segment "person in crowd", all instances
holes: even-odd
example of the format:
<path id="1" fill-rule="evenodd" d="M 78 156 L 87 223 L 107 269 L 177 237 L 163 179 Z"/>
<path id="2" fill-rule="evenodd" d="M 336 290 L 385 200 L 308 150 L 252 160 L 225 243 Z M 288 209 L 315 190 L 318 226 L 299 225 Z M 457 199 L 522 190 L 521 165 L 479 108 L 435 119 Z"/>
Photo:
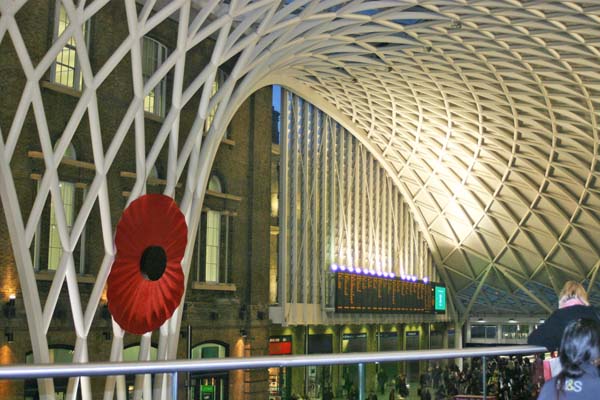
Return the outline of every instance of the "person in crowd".
<path id="1" fill-rule="evenodd" d="M 420 393 L 420 400 L 432 400 L 432 397 L 429 388 L 425 387 L 422 387 Z"/>
<path id="2" fill-rule="evenodd" d="M 367 398 L 367 400 L 378 400 L 377 396 L 374 390 L 371 390 Z"/>
<path id="3" fill-rule="evenodd" d="M 436 363 L 433 369 L 432 375 L 432 379 L 433 389 L 437 389 L 441 382 L 442 374 L 442 370 L 439 364 L 440 363 Z"/>
<path id="4" fill-rule="evenodd" d="M 343 373 L 342 378 L 343 376 L 343 389 L 344 393 L 348 396 L 350 395 L 350 392 L 353 386 L 353 382 L 350 376 L 349 368 L 345 367 L 344 368 Z"/>
<path id="5" fill-rule="evenodd" d="M 397 400 L 396 391 L 395 393 L 395 388 L 392 388 L 389 394 L 389 395 L 388 399 L 391 400 Z"/>
<path id="6" fill-rule="evenodd" d="M 359 396 L 357 387 L 353 384 L 350 389 L 348 393 L 348 400 L 358 400 Z"/>
<path id="7" fill-rule="evenodd" d="M 442 384 L 440 384 L 437 388 L 435 394 L 435 399 L 438 400 L 443 400 L 447 399 L 447 393 L 444 385 Z"/>
<path id="8" fill-rule="evenodd" d="M 378 388 L 380 393 L 380 394 L 384 394 L 385 388 L 385 386 L 387 382 L 387 375 L 383 367 L 379 366 L 379 370 L 377 373 Z"/>
<path id="9" fill-rule="evenodd" d="M 586 400 L 598 399 L 600 392 L 600 376 L 598 371 L 597 364 L 600 359 L 600 324 L 597 320 L 587 319 L 578 319 L 569 322 L 565 329 L 561 343 L 559 353 L 562 369 L 558 375 L 545 383 L 539 395 L 538 400 Z"/>
<path id="10" fill-rule="evenodd" d="M 396 390 L 400 396 L 404 398 L 409 396 L 409 391 L 406 379 L 406 376 L 403 374 L 399 374 L 396 380 Z"/>
<path id="11" fill-rule="evenodd" d="M 563 287 L 559 296 L 559 308 L 552 313 L 547 320 L 529 335 L 528 340 L 528 344 L 546 347 L 551 352 L 556 351 L 559 347 L 564 329 L 569 322 L 580 318 L 592 319 L 600 321 L 595 308 L 589 304 L 588 297 L 586 292 L 582 285 L 574 281 L 567 281 Z"/>

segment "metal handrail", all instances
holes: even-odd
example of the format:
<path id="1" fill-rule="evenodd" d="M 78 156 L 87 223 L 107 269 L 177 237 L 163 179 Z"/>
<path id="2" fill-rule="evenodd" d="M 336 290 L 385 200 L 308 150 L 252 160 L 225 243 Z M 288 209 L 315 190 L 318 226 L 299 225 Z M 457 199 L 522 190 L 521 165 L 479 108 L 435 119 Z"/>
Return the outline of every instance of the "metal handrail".
<path id="1" fill-rule="evenodd" d="M 429 350 L 346 353 L 307 355 L 277 356 L 268 356 L 237 358 L 168 360 L 164 361 L 80 363 L 34 364 L 24 364 L 0 366 L 0 379 L 17 379 L 57 377 L 96 376 L 103 376 L 137 374 L 149 374 L 227 370 L 252 369 L 275 367 L 288 367 L 374 363 L 406 361 L 433 360 L 453 358 L 492 357 L 493 356 L 542 353 L 547 351 L 545 347 L 528 346 L 508 346 Z"/>

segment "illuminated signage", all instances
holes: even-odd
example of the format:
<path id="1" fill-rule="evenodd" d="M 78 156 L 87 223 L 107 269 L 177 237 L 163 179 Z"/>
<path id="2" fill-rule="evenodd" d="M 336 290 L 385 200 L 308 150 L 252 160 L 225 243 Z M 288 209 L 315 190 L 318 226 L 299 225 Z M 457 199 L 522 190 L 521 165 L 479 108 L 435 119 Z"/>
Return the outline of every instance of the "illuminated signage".
<path id="1" fill-rule="evenodd" d="M 446 288 L 442 286 L 435 286 L 435 301 L 434 308 L 436 312 L 439 311 L 446 311 Z"/>
<path id="2" fill-rule="evenodd" d="M 446 308 L 446 302 L 445 287 L 438 283 L 414 280 L 405 280 L 398 278 L 381 277 L 368 274 L 359 274 L 337 271 L 335 275 L 335 312 L 344 313 L 444 313 Z"/>
<path id="3" fill-rule="evenodd" d="M 289 335 L 282 336 L 274 336 L 270 337 L 269 342 L 269 355 L 275 355 L 292 354 L 292 337 Z"/>

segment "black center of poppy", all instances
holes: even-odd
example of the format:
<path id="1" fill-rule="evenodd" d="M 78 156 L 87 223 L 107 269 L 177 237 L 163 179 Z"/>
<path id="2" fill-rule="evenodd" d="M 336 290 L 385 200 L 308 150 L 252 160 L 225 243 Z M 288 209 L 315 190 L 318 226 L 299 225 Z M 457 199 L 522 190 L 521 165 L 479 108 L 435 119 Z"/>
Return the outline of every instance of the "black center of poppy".
<path id="1" fill-rule="evenodd" d="M 166 268 L 166 264 L 167 258 L 166 253 L 162 247 L 158 246 L 148 246 L 142 254 L 140 262 L 140 270 L 146 279 L 154 281 L 158 280 L 163 274 Z"/>

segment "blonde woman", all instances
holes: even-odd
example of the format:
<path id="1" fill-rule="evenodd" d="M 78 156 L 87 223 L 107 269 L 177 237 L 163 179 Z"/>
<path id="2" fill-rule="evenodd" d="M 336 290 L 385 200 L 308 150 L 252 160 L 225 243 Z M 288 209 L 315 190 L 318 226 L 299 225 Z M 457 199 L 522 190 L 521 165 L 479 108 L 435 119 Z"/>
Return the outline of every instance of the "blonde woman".
<path id="1" fill-rule="evenodd" d="M 562 336 L 566 326 L 570 321 L 585 318 L 599 321 L 596 309 L 589 304 L 588 297 L 586 291 L 581 284 L 575 281 L 567 281 L 563 287 L 559 296 L 559 308 L 552 313 L 545 322 L 529 335 L 528 340 L 528 344 L 542 346 L 547 348 L 551 352 L 557 351 L 560 345 Z"/>

